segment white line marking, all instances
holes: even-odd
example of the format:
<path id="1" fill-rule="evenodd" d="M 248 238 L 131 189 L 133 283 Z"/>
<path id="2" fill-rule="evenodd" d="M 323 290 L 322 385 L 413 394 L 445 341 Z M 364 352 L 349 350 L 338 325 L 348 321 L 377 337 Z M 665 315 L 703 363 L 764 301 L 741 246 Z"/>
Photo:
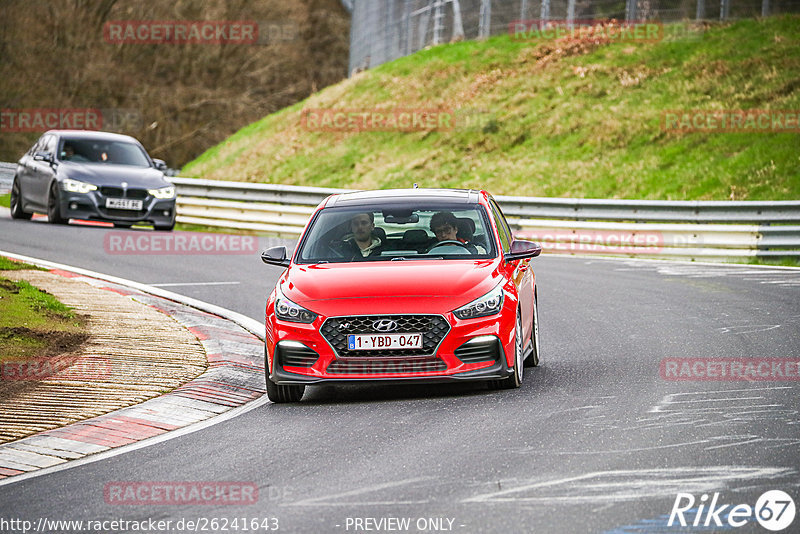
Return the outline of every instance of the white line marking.
<path id="1" fill-rule="evenodd" d="M 166 283 L 148 284 L 154 287 L 170 287 L 193 286 L 208 286 L 231 285 L 238 285 L 242 282 L 234 281 L 230 281 L 228 282 L 197 282 L 175 283 Z"/>
<path id="2" fill-rule="evenodd" d="M 761 396 L 756 397 L 741 397 L 721 398 L 701 399 L 678 401 L 665 401 L 661 404 L 677 404 L 700 403 L 711 402 L 730 401 L 753 400 L 759 400 L 765 398 Z"/>
<path id="3" fill-rule="evenodd" d="M 347 497 L 376 492 L 381 490 L 433 479 L 435 477 L 418 477 L 398 481 L 379 484 L 344 492 L 339 492 L 328 495 L 306 499 L 293 503 L 286 504 L 286 506 L 316 506 L 320 505 L 329 506 L 344 506 L 386 504 L 421 504 L 429 502 L 427 501 L 410 501 L 400 502 L 396 501 L 388 502 L 379 501 L 361 502 L 338 502 L 340 503 L 324 502 L 328 499 L 333 499 L 338 500 Z"/>
<path id="4" fill-rule="evenodd" d="M 702 468 L 693 467 L 603 471 L 545 481 L 537 481 L 514 488 L 482 494 L 462 500 L 462 503 L 552 502 L 565 503 L 610 503 L 633 500 L 640 501 L 645 498 L 672 496 L 678 491 L 704 492 L 727 487 L 729 482 L 768 479 L 773 482 L 776 478 L 796 475 L 795 469 L 766 467 L 715 466 Z M 537 495 L 513 495 L 544 488 L 548 488 Z"/>

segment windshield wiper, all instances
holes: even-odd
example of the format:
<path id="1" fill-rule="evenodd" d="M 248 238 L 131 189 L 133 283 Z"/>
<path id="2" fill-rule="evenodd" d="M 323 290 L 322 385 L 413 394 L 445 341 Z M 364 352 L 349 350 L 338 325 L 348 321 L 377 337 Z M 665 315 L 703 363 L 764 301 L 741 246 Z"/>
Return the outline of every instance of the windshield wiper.
<path id="1" fill-rule="evenodd" d="M 439 259 L 444 259 L 444 256 L 416 255 L 409 255 L 407 256 L 397 256 L 393 257 L 390 261 L 418 260 Z"/>

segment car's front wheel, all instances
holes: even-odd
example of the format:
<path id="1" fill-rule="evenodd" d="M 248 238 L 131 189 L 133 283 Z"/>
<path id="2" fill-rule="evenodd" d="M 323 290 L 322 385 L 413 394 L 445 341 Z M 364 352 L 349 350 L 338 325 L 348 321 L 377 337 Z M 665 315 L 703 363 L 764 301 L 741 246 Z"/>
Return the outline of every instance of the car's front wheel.
<path id="1" fill-rule="evenodd" d="M 269 400 L 275 403 L 284 403 L 299 402 L 304 394 L 305 386 L 301 385 L 280 385 L 274 384 L 268 377 L 266 380 L 266 389 Z"/>
<path id="2" fill-rule="evenodd" d="M 265 352 L 265 374 L 267 397 L 274 403 L 280 403 L 299 402 L 304 394 L 305 385 L 280 385 L 273 383 L 269 377 L 269 360 L 266 356 L 266 349 Z"/>
<path id="3" fill-rule="evenodd" d="M 61 211 L 59 195 L 59 188 L 57 182 L 53 182 L 50 189 L 50 193 L 48 199 L 48 209 L 47 213 L 48 217 L 48 222 L 52 224 L 64 224 L 68 221 L 62 216 Z"/>
<path id="4" fill-rule="evenodd" d="M 519 388 L 522 384 L 524 373 L 524 356 L 523 333 L 521 319 L 521 313 L 517 312 L 515 331 L 515 342 L 514 346 L 515 354 L 514 367 L 512 375 L 506 379 L 498 380 L 490 382 L 490 388 L 495 389 L 512 389 Z"/>
<path id="5" fill-rule="evenodd" d="M 537 292 L 534 290 L 533 313 L 532 344 L 533 349 L 531 354 L 525 359 L 524 365 L 527 367 L 535 367 L 539 365 L 540 361 L 540 344 L 539 329 L 538 306 L 538 301 Z"/>
<path id="6" fill-rule="evenodd" d="M 16 176 L 13 181 L 10 197 L 10 205 L 11 217 L 14 219 L 30 220 L 33 214 L 31 213 L 26 213 L 22 208 L 22 197 L 19 183 Z"/>

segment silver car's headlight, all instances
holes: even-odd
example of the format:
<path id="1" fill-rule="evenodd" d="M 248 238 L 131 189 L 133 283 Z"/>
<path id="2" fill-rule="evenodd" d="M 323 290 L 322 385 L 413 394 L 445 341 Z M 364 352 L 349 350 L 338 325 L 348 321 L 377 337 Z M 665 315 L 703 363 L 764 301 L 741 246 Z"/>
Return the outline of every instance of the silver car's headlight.
<path id="1" fill-rule="evenodd" d="M 498 286 L 486 294 L 474 300 L 468 304 L 453 311 L 454 315 L 460 319 L 468 319 L 493 315 L 501 312 L 504 296 L 502 285 Z"/>
<path id="2" fill-rule="evenodd" d="M 279 289 L 276 289 L 276 295 L 274 307 L 276 315 L 281 320 L 293 322 L 310 324 L 319 316 L 285 297 Z"/>
<path id="3" fill-rule="evenodd" d="M 168 186 L 163 188 L 155 189 L 149 189 L 148 193 L 157 199 L 172 199 L 175 195 L 175 190 L 174 186 Z"/>
<path id="4" fill-rule="evenodd" d="M 85 194 L 95 190 L 97 190 L 97 186 L 92 184 L 76 180 L 70 179 L 64 179 L 62 182 L 63 190 L 74 193 L 81 193 Z"/>

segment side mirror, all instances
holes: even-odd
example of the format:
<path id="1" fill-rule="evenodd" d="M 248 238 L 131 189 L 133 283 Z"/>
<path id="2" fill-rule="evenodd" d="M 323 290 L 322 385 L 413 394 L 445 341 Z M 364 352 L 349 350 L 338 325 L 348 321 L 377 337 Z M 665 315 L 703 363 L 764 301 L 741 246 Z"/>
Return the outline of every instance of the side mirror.
<path id="1" fill-rule="evenodd" d="M 522 240 L 516 240 L 512 242 L 510 253 L 505 255 L 505 262 L 528 258 L 532 258 L 537 256 L 541 253 L 542 249 L 540 245 L 534 242 Z"/>
<path id="2" fill-rule="evenodd" d="M 153 161 L 156 169 L 162 171 L 166 171 L 168 168 L 165 161 L 160 159 L 155 159 L 154 157 Z"/>
<path id="3" fill-rule="evenodd" d="M 287 258 L 287 250 L 285 246 L 279 246 L 277 247 L 273 247 L 268 249 L 261 254 L 261 258 L 264 263 L 274 265 L 286 267 L 290 266 L 290 259 Z"/>
<path id="4" fill-rule="evenodd" d="M 38 152 L 33 157 L 34 161 L 45 161 L 51 163 L 54 161 L 53 155 L 48 152 Z"/>

